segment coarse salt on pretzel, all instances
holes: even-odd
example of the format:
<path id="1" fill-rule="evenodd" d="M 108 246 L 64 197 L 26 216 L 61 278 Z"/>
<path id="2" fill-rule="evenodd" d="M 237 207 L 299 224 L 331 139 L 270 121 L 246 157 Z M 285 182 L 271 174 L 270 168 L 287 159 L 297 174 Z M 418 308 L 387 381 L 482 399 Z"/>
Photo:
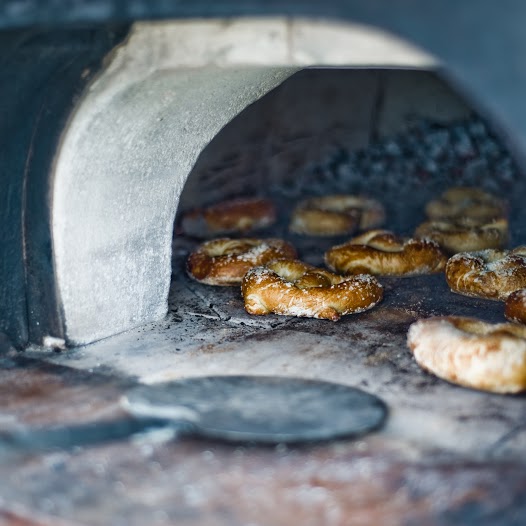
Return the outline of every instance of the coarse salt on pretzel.
<path id="1" fill-rule="evenodd" d="M 504 301 L 510 293 L 526 286 L 526 246 L 522 246 L 510 251 L 490 249 L 480 251 L 456 254 L 449 259 L 446 266 L 446 279 L 451 291 L 464 295 Z"/>
<path id="2" fill-rule="evenodd" d="M 438 220 L 425 222 L 418 227 L 415 232 L 415 237 L 431 239 L 436 242 L 446 251 L 450 254 L 454 254 L 460 252 L 482 250 L 490 248 L 502 248 L 508 243 L 508 221 L 503 218 L 496 219 L 483 223 L 468 217 L 451 220 Z"/>
<path id="3" fill-rule="evenodd" d="M 376 275 L 385 275 L 408 276 L 440 272 L 444 269 L 447 258 L 440 248 L 435 242 L 424 239 L 405 239 L 385 230 L 372 230 L 350 240 L 350 241 L 332 248 L 325 253 L 325 262 L 330 269 L 342 274 L 351 274 L 368 273 Z"/>
<path id="4" fill-rule="evenodd" d="M 526 390 L 526 327 L 509 323 L 491 324 L 472 318 L 450 317 L 436 317 L 420 320 L 411 325 L 408 332 L 408 344 L 418 364 L 424 369 L 447 381 L 469 387 L 499 393 L 514 393 Z"/>
<path id="5" fill-rule="evenodd" d="M 265 228 L 273 224 L 276 220 L 276 210 L 274 204 L 269 200 L 258 198 L 238 198 L 218 203 L 204 208 L 195 209 L 184 214 L 181 221 L 181 229 L 185 234 L 202 238 L 223 234 L 244 233 Z"/>
<path id="6" fill-rule="evenodd" d="M 289 228 L 294 233 L 318 236 L 329 236 L 349 234 L 358 229 L 362 230 L 379 226 L 385 220 L 385 213 L 383 205 L 374 199 L 359 196 L 335 194 L 321 197 L 311 198 L 300 202 L 293 212 Z"/>
<path id="7" fill-rule="evenodd" d="M 426 214 L 430 219 L 435 220 L 466 218 L 477 219 L 481 224 L 497 218 L 506 217 L 507 213 L 507 207 L 505 202 L 492 194 L 477 188 L 467 187 L 453 187 L 444 192 L 441 197 L 428 203 L 426 207 Z"/>
<path id="8" fill-rule="evenodd" d="M 505 307 L 505 316 L 508 320 L 521 323 L 526 324 L 526 288 L 522 288 L 511 293 L 506 300 Z"/>
<path id="9" fill-rule="evenodd" d="M 345 278 L 296 260 L 276 260 L 264 266 L 256 267 L 247 272 L 242 284 L 242 293 L 245 303 L 245 308 L 248 313 L 256 315 L 274 314 L 302 317 L 311 317 L 336 321 L 343 315 L 365 311 L 376 305 L 382 299 L 383 289 L 379 282 L 371 275 L 362 275 Z"/>
<path id="10" fill-rule="evenodd" d="M 189 256 L 187 260 L 187 273 L 195 280 L 205 284 L 224 286 L 239 285 L 247 271 L 252 267 L 264 264 L 271 260 L 280 258 L 291 259 L 296 258 L 296 250 L 291 244 L 279 239 L 272 238 L 268 239 L 245 238 L 241 239 L 220 238 L 203 243 L 193 252 Z"/>

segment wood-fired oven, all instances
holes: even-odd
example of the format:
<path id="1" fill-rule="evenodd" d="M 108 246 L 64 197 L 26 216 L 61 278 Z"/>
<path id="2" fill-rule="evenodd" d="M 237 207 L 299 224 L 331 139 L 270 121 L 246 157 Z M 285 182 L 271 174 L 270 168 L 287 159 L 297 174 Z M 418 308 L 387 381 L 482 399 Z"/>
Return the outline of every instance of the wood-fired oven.
<path id="1" fill-rule="evenodd" d="M 24 427 L 105 422 L 123 415 L 118 397 L 132 386 L 210 375 L 259 375 L 316 379 L 357 387 L 381 398 L 390 410 L 384 428 L 366 437 L 305 446 L 232 445 L 197 439 L 170 440 L 160 432 L 83 448 L 65 448 L 11 455 L 0 450 L 0 517 L 7 524 L 514 524 L 524 521 L 524 397 L 485 393 L 454 386 L 420 370 L 406 346 L 407 327 L 419 318 L 454 314 L 504 322 L 502 303 L 451 294 L 442 274 L 407 278 L 381 278 L 385 295 L 378 308 L 332 321 L 272 315 L 257 317 L 245 313 L 239 287 L 212 287 L 190 280 L 185 269 L 187 255 L 201 241 L 181 231 L 181 217 L 187 210 L 241 196 L 265 197 L 277 204 L 278 221 L 258 235 L 285 238 L 296 246 L 302 260 L 321 267 L 325 250 L 345 238 L 314 238 L 289 232 L 290 211 L 303 198 L 338 193 L 363 194 L 380 200 L 386 208 L 386 227 L 408 236 L 424 218 L 425 204 L 451 186 L 472 186 L 492 192 L 510 203 L 510 247 L 526 243 L 524 153 L 526 118 L 522 95 L 525 82 L 519 58 L 526 42 L 515 16 L 483 1 L 475 13 L 450 1 L 427 9 L 407 2 L 398 11 L 386 3 L 334 2 L 305 6 L 300 3 L 225 7 L 133 2 L 128 7 L 112 1 L 55 12 L 52 4 L 29 11 L 13 0 L 0 15 L 2 119 L 0 168 L 5 186 L 0 234 L 4 247 L 0 366 L 0 432 Z"/>

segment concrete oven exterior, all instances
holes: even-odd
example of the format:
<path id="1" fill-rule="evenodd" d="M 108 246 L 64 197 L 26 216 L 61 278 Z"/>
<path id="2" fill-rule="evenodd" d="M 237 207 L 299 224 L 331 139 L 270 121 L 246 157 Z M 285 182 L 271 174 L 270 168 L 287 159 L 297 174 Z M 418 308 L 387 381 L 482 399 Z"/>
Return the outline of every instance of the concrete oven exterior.
<path id="1" fill-rule="evenodd" d="M 434 68 L 443 63 L 449 79 L 498 125 L 520 162 L 526 145 L 526 108 L 522 101 L 526 78 L 520 59 L 526 40 L 521 23 L 526 7 L 518 1 L 505 8 L 486 0 L 472 6 L 446 1 L 439 4 L 404 1 L 395 8 L 388 2 L 293 2 L 211 3 L 119 2 L 77 3 L 69 9 L 56 10 L 52 2 L 19 2 L 5 2 L 0 15 L 2 50 L 0 97 L 3 115 L 0 133 L 4 145 L 0 165 L 4 186 L 0 235 L 4 248 L 0 294 L 1 328 L 20 348 L 49 336 L 75 344 L 88 343 L 165 316 L 171 268 L 171 241 L 173 222 L 181 190 L 200 152 L 234 116 L 299 70 L 308 66 L 393 66 Z M 144 18 L 174 18 L 166 22 L 132 22 Z M 197 15 L 208 19 L 175 20 Z M 85 29 L 68 30 L 74 23 Z"/>

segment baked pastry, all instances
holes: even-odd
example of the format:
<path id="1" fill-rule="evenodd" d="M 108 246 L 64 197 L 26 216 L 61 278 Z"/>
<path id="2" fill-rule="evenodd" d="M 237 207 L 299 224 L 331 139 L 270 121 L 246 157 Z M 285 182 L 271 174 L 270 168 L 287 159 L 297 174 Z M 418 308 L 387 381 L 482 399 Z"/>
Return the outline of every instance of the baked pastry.
<path id="1" fill-rule="evenodd" d="M 526 327 L 509 323 L 491 324 L 476 319 L 451 316 L 447 317 L 437 317 L 420 320 L 410 326 L 407 341 L 417 363 L 424 369 L 447 381 L 469 387 L 499 393 L 514 393 L 526 390 Z"/>
<path id="2" fill-rule="evenodd" d="M 425 239 L 410 239 L 402 238 L 386 230 L 371 230 L 360 235 L 343 244 L 331 248 L 325 255 L 325 262 L 329 268 L 339 273 L 348 275 L 352 274 L 369 273 L 375 275 L 409 276 L 441 272 L 444 268 L 447 258 L 438 245 L 433 241 Z"/>
<path id="3" fill-rule="evenodd" d="M 346 278 L 312 266 L 297 260 L 276 260 L 265 265 L 253 268 L 246 273 L 242 285 L 242 293 L 247 313 L 258 315 L 273 314 L 326 319 L 336 321 L 343 315 L 365 311 L 373 307 L 382 299 L 383 289 L 379 282 L 371 275 L 361 275 Z"/>
<path id="4" fill-rule="evenodd" d="M 492 194 L 477 188 L 467 187 L 454 187 L 445 191 L 440 198 L 429 202 L 426 207 L 426 214 L 432 220 L 453 220 L 461 218 L 470 218 L 475 220 L 480 224 L 490 221 L 497 218 L 506 217 L 507 207 L 505 202 Z"/>
<path id="5" fill-rule="evenodd" d="M 503 218 L 496 219 L 483 223 L 468 217 L 450 220 L 437 220 L 425 222 L 418 227 L 415 232 L 415 237 L 430 239 L 438 243 L 444 250 L 450 254 L 462 252 L 481 250 L 491 248 L 502 248 L 506 246 L 509 237 L 508 232 L 508 221 Z"/>
<path id="6" fill-rule="evenodd" d="M 526 287 L 526 245 L 510 250 L 497 250 L 491 249 L 467 253 L 460 253 L 453 256 L 448 260 L 446 267 L 446 280 L 451 290 L 459 294 L 496 300 L 504 300 L 515 290 Z"/>
<path id="7" fill-rule="evenodd" d="M 291 244 L 280 239 L 263 239 L 247 238 L 239 239 L 221 238 L 203 243 L 194 251 L 189 256 L 187 260 L 187 272 L 190 277 L 199 282 L 210 285 L 227 286 L 239 285 L 242 281 L 244 275 L 252 267 L 264 264 L 276 258 L 292 259 L 296 258 L 296 250 Z"/>
<path id="8" fill-rule="evenodd" d="M 383 205 L 374 199 L 357 196 L 336 194 L 304 200 L 298 204 L 293 213 L 289 227 L 291 232 L 316 236 L 329 236 L 350 234 L 357 229 L 362 230 L 379 226 L 384 222 L 385 214 Z"/>
<path id="9" fill-rule="evenodd" d="M 526 324 L 526 288 L 522 288 L 511 293 L 508 297 L 505 304 L 505 317 L 511 321 L 518 322 Z"/>
<path id="10" fill-rule="evenodd" d="M 269 200 L 258 198 L 239 198 L 221 202 L 208 207 L 191 210 L 183 215 L 180 225 L 182 232 L 188 235 L 201 238 L 205 238 L 225 234 L 239 233 L 244 234 L 248 232 L 263 229 L 273 224 L 276 220 L 276 210 L 274 204 Z"/>

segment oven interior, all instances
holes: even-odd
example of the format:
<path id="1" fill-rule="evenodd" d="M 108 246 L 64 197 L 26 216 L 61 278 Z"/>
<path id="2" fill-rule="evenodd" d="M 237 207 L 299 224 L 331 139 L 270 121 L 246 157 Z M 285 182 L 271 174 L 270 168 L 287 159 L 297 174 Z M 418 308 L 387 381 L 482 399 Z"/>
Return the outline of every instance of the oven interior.
<path id="1" fill-rule="evenodd" d="M 363 194 L 379 199 L 387 210 L 386 228 L 408 236 L 424 218 L 424 204 L 451 186 L 478 186 L 510 201 L 511 246 L 526 242 L 524 212 L 521 203 L 525 180 L 506 147 L 506 138 L 445 80 L 440 70 L 381 68 L 310 68 L 300 71 L 239 114 L 202 150 L 181 195 L 174 227 L 169 312 L 164 319 L 90 344 L 58 352 L 32 346 L 25 354 L 61 365 L 151 383 L 195 376 L 249 374 L 295 376 L 327 380 L 359 387 L 380 396 L 389 406 L 391 416 L 380 435 L 422 448 L 435 448 L 477 456 L 516 454 L 524 442 L 516 437 L 501 441 L 523 412 L 522 397 L 504 397 L 456 387 L 420 370 L 405 345 L 408 326 L 417 319 L 438 315 L 474 316 L 489 321 L 504 321 L 502 303 L 460 296 L 449 292 L 443 274 L 406 278 L 380 278 L 386 295 L 380 305 L 368 312 L 343 317 L 339 322 L 270 315 L 258 318 L 245 313 L 238 287 L 210 287 L 191 280 L 184 269 L 187 255 L 201 241 L 182 235 L 178 225 L 183 211 L 234 197 L 256 195 L 273 199 L 280 211 L 278 223 L 257 235 L 284 238 L 294 243 L 304 261 L 322 267 L 324 251 L 347 238 L 316 238 L 291 234 L 287 225 L 293 205 L 302 198 L 333 193 Z"/>

